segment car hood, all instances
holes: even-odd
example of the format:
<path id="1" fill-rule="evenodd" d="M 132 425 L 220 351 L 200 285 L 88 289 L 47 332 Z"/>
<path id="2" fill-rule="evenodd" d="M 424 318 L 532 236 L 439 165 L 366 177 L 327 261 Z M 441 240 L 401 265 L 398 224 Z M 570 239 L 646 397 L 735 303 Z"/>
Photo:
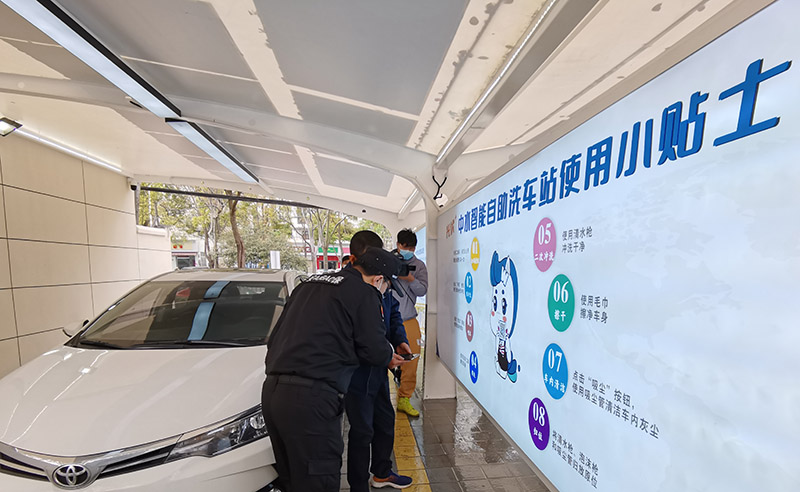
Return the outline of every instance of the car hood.
<path id="1" fill-rule="evenodd" d="M 21 449 L 58 456 L 75 456 L 104 452 L 159 440 L 199 428 L 236 415 L 260 403 L 261 385 L 264 379 L 264 359 L 266 347 L 135 350 L 89 350 L 64 346 L 42 355 L 0 380 L 0 441 Z"/>

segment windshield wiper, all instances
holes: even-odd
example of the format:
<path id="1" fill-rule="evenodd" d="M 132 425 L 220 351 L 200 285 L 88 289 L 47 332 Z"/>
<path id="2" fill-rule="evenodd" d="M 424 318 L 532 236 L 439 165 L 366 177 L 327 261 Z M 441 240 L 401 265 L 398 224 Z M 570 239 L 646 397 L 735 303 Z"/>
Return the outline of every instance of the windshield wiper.
<path id="1" fill-rule="evenodd" d="M 193 346 L 218 347 L 241 347 L 252 346 L 265 343 L 263 339 L 237 339 L 235 340 L 222 341 L 204 340 L 185 340 L 163 341 L 155 341 L 134 345 L 135 348 L 157 347 L 162 348 Z"/>
<path id="2" fill-rule="evenodd" d="M 123 350 L 129 348 L 121 346 L 108 342 L 97 340 L 92 340 L 82 339 L 78 341 L 77 346 L 85 346 L 105 348 L 114 349 L 118 349 Z"/>

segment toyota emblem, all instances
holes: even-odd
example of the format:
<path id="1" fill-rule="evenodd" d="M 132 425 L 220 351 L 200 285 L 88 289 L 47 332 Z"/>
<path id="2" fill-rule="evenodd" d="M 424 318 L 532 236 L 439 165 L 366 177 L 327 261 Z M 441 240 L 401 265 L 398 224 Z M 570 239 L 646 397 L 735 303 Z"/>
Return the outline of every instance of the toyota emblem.
<path id="1" fill-rule="evenodd" d="M 68 465 L 64 465 L 56 469 L 53 476 L 54 481 L 59 487 L 71 489 L 79 488 L 87 484 L 90 479 L 90 474 L 88 470 L 85 466 L 77 464 L 70 464 Z"/>

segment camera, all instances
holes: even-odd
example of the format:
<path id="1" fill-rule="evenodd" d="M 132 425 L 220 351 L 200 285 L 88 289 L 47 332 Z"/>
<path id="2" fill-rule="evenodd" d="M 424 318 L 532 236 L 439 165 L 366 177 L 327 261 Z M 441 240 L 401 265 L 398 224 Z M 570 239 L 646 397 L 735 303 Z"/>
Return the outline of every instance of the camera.
<path id="1" fill-rule="evenodd" d="M 403 277 L 408 276 L 412 271 L 413 273 L 416 269 L 416 265 L 411 265 L 404 263 L 403 263 L 400 268 L 400 273 L 399 271 L 398 277 Z"/>
<path id="2" fill-rule="evenodd" d="M 416 265 L 411 265 L 407 263 L 407 262 L 397 250 L 392 251 L 396 258 L 400 260 L 401 265 L 397 274 L 398 277 L 403 277 L 407 276 L 412 272 L 416 271 Z"/>

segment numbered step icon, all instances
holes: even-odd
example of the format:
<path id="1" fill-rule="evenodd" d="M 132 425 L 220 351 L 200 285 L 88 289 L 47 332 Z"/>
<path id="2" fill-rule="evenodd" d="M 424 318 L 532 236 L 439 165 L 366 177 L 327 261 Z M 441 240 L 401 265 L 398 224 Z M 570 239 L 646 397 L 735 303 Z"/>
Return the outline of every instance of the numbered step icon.
<path id="1" fill-rule="evenodd" d="M 545 450 L 548 444 L 550 435 L 550 430 L 549 417 L 544 404 L 539 398 L 534 398 L 531 403 L 529 409 L 529 426 L 532 439 L 536 447 L 540 450 Z"/>
<path id="2" fill-rule="evenodd" d="M 564 352 L 559 345 L 552 343 L 546 348 L 543 359 L 543 380 L 546 388 L 551 397 L 558 399 L 562 398 L 566 392 L 568 385 L 569 372 L 566 358 Z"/>
<path id="3" fill-rule="evenodd" d="M 552 221 L 548 218 L 543 218 L 536 227 L 533 248 L 533 253 L 536 266 L 542 272 L 546 271 L 552 266 L 556 251 L 556 236 L 555 227 Z"/>
<path id="4" fill-rule="evenodd" d="M 470 249 L 470 260 L 473 271 L 477 271 L 479 266 L 480 260 L 480 246 L 479 242 L 477 238 L 473 238 Z"/>
<path id="5" fill-rule="evenodd" d="M 469 360 L 469 364 L 470 376 L 472 383 L 476 383 L 478 379 L 479 370 L 478 359 L 476 352 L 472 350 Z"/>
<path id="6" fill-rule="evenodd" d="M 554 328 L 560 332 L 565 331 L 570 325 L 573 318 L 575 309 L 574 290 L 570 280 L 566 275 L 560 274 L 553 281 L 548 292 L 548 309 L 549 317 Z"/>
<path id="7" fill-rule="evenodd" d="M 473 338 L 474 334 L 474 319 L 472 313 L 468 311 L 465 317 L 465 330 L 467 339 L 471 342 Z"/>
<path id="8" fill-rule="evenodd" d="M 464 289 L 466 301 L 470 304 L 473 298 L 474 289 L 473 278 L 472 273 L 468 272 L 465 278 Z"/>

